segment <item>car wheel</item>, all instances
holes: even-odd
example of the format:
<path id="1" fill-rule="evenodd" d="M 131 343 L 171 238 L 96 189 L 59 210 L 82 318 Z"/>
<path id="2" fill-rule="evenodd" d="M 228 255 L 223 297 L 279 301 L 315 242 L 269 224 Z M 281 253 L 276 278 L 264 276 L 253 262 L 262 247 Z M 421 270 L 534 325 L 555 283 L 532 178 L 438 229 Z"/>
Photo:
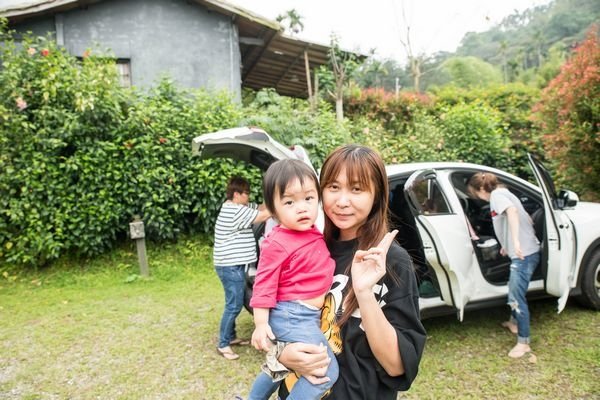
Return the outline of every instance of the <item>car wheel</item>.
<path id="1" fill-rule="evenodd" d="M 581 304 L 596 310 L 600 310 L 600 251 L 596 250 L 584 267 L 581 283 L 582 294 L 578 296 L 578 300 Z"/>

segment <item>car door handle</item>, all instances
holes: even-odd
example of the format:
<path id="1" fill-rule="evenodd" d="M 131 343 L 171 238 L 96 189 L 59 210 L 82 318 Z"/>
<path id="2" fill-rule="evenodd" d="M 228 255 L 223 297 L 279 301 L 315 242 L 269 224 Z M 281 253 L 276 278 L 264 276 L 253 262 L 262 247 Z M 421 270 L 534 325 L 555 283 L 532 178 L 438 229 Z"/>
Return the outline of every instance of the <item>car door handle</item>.
<path id="1" fill-rule="evenodd" d="M 569 225 L 567 224 L 561 224 L 560 223 L 559 228 L 564 229 L 562 228 L 567 229 L 569 228 Z"/>

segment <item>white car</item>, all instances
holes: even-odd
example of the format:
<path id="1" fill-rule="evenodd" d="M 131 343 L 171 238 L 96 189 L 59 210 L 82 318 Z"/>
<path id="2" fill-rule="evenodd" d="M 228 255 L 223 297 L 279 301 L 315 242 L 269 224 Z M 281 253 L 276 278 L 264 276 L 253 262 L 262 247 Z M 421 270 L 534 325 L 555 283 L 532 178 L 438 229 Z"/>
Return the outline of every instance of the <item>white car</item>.
<path id="1" fill-rule="evenodd" d="M 434 162 L 391 165 L 386 166 L 390 189 L 390 205 L 392 227 L 399 230 L 397 240 L 412 256 L 419 285 L 421 314 L 423 318 L 456 312 L 461 321 L 465 310 L 506 304 L 510 259 L 500 255 L 498 242 L 494 235 L 488 203 L 467 196 L 466 183 L 471 175 L 481 171 L 494 173 L 507 188 L 518 197 L 533 220 L 536 233 L 543 244 L 542 260 L 531 281 L 528 295 L 532 297 L 549 295 L 558 297 L 558 312 L 562 311 L 570 295 L 574 296 L 583 304 L 596 310 L 600 309 L 600 204 L 579 201 L 577 195 L 569 191 L 556 192 L 549 173 L 534 157 L 529 155 L 530 164 L 539 186 L 497 169 L 469 163 Z M 267 133 L 258 128 L 241 127 L 200 135 L 192 141 L 192 152 L 202 158 L 225 157 L 245 161 L 265 171 L 272 162 L 284 158 L 299 158 L 311 165 L 305 151 L 298 147 L 291 150 L 272 139 Z M 251 277 L 247 287 L 251 290 Z"/>

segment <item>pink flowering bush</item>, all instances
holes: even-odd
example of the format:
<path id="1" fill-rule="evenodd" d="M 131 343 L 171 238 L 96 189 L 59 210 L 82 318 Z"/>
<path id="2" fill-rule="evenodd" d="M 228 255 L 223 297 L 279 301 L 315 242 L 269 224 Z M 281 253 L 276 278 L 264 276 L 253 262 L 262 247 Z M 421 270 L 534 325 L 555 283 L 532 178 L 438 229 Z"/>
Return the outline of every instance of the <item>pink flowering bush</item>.
<path id="1" fill-rule="evenodd" d="M 599 26 L 594 26 L 589 32 L 585 41 L 578 46 L 570 58 L 562 67 L 558 76 L 552 80 L 542 94 L 542 99 L 535 108 L 536 113 L 535 121 L 541 130 L 547 159 L 553 164 L 559 184 L 564 184 L 577 191 L 581 197 L 593 200 L 600 200 L 600 55 Z"/>
<path id="2" fill-rule="evenodd" d="M 384 128 L 396 134 L 403 134 L 408 132 L 413 125 L 418 115 L 430 109 L 433 103 L 432 99 L 424 94 L 408 92 L 402 92 L 397 96 L 380 88 L 369 88 L 367 89 L 362 89 L 356 94 L 351 96 L 345 100 L 345 110 L 347 115 L 352 118 L 359 115 L 374 120 L 381 121 Z"/>

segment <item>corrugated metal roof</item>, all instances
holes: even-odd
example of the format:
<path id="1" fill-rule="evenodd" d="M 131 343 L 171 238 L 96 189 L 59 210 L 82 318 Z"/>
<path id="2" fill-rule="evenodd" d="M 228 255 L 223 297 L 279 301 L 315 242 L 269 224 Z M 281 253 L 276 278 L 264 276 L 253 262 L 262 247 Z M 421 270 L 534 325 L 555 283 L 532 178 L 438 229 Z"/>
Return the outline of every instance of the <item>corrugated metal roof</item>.
<path id="1" fill-rule="evenodd" d="M 314 43 L 307 42 L 276 33 L 264 47 L 245 48 L 241 45 L 242 49 L 243 67 L 242 76 L 243 86 L 254 89 L 269 87 L 275 88 L 278 93 L 289 96 L 306 98 L 308 94 L 305 59 L 305 52 L 309 62 L 309 70 L 312 71 L 328 62 L 328 47 Z"/>
<path id="2" fill-rule="evenodd" d="M 273 88 L 282 95 L 304 98 L 308 97 L 305 62 L 305 52 L 308 56 L 310 71 L 327 63 L 329 47 L 325 45 L 304 41 L 284 35 L 281 27 L 278 22 L 260 16 L 250 11 L 221 0 L 194 0 L 195 2 L 221 14 L 231 17 L 238 29 L 242 62 L 242 86 L 256 90 L 264 88 Z M 68 11 L 76 8 L 88 6 L 103 0 L 41 0 L 13 4 L 0 10 L 0 16 L 6 16 L 12 24 L 42 15 Z"/>

